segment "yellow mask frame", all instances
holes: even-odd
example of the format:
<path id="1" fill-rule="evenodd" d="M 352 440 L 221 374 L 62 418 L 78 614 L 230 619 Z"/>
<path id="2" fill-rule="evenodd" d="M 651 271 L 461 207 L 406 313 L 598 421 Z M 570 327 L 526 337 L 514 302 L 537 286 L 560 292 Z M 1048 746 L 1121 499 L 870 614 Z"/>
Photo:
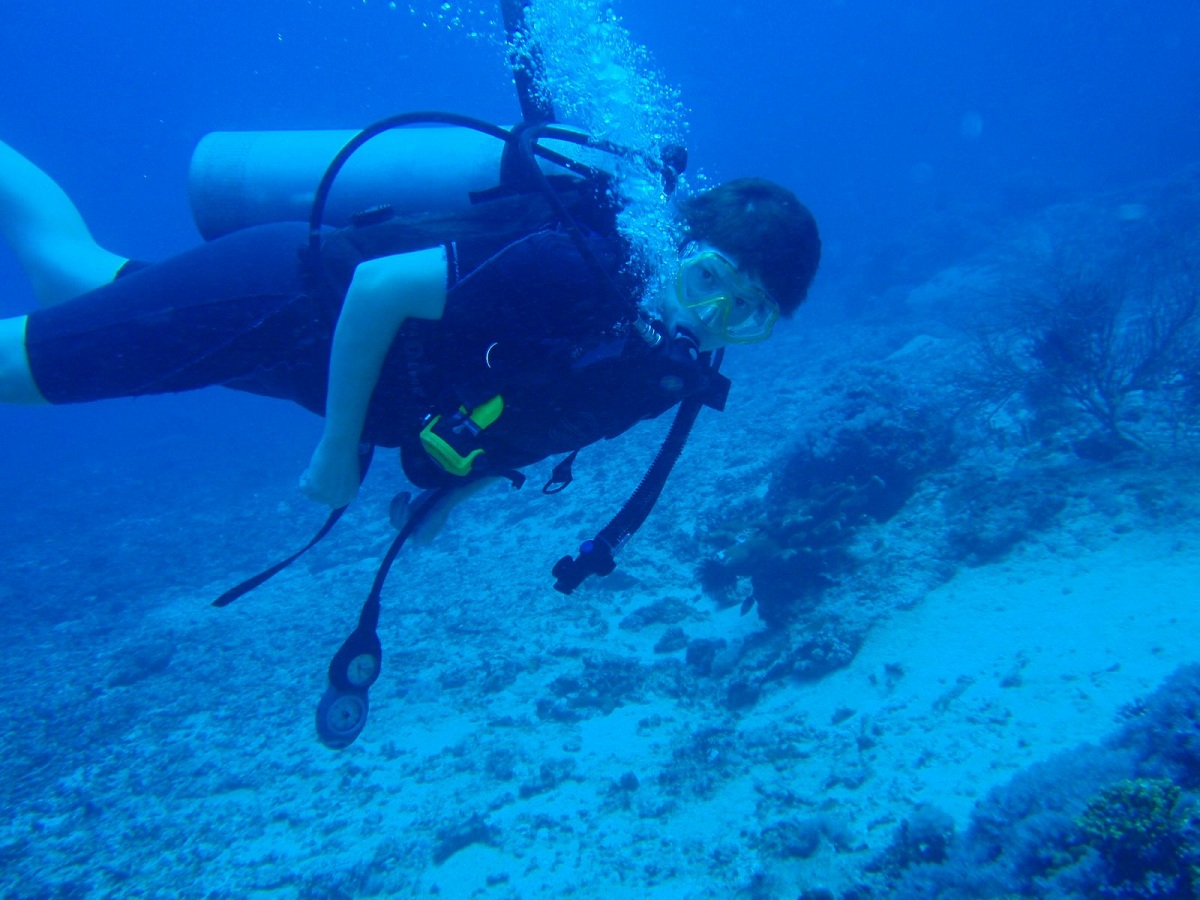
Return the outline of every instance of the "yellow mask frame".
<path id="1" fill-rule="evenodd" d="M 721 252 L 711 249 L 696 249 L 686 255 L 680 264 L 676 281 L 676 295 L 682 307 L 690 311 L 709 333 L 727 343 L 738 344 L 756 343 L 767 339 L 780 315 L 779 307 L 757 280 L 739 271 L 734 263 Z"/>

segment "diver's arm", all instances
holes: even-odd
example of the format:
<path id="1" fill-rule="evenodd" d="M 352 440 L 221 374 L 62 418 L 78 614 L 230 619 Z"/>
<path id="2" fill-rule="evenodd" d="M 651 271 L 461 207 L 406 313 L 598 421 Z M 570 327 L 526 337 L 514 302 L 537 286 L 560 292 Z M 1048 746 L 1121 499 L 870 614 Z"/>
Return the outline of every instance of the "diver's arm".
<path id="1" fill-rule="evenodd" d="M 348 504 L 357 492 L 360 479 L 358 449 L 369 403 L 391 344 L 404 321 L 409 318 L 441 319 L 445 304 L 446 260 L 443 247 L 369 260 L 357 266 L 336 325 L 332 346 L 323 435 L 300 485 L 308 497 L 336 508 Z"/>

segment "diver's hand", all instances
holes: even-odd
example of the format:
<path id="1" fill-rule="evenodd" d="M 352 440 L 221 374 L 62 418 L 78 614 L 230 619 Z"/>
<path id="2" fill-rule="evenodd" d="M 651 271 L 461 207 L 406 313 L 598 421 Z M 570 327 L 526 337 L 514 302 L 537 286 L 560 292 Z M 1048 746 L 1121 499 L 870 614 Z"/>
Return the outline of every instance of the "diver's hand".
<path id="1" fill-rule="evenodd" d="M 357 445 L 343 446 L 322 439 L 316 448 L 309 466 L 300 479 L 300 488 L 305 495 L 314 501 L 325 504 L 335 509 L 349 504 L 356 496 L 361 480 L 361 475 Z"/>

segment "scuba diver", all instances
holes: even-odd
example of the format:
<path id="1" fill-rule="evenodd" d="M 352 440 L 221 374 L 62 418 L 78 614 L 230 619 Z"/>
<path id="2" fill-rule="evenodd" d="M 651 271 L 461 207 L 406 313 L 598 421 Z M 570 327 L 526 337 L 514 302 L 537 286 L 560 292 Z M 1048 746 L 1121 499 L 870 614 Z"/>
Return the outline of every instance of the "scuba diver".
<path id="1" fill-rule="evenodd" d="M 52 179 L 10 147 L 0 142 L 0 232 L 30 280 L 41 308 L 0 322 L 0 403 L 67 404 L 220 386 L 291 401 L 324 418 L 324 430 L 300 485 L 308 496 L 334 510 L 304 549 L 223 594 L 213 605 L 224 606 L 279 572 L 328 533 L 357 492 L 375 447 L 399 448 L 404 474 L 423 494 L 392 505 L 398 534 L 384 557 L 356 627 L 329 664 L 329 686 L 317 709 L 317 735 L 331 749 L 350 745 L 366 725 L 368 691 L 382 669 L 382 649 L 377 633 L 383 580 L 405 540 L 496 477 L 523 484 L 522 467 L 563 454 L 542 491 L 554 494 L 571 483 L 571 464 L 581 448 L 675 408 L 675 418 L 663 446 L 626 504 L 597 535 L 554 566 L 555 588 L 568 594 L 587 577 L 613 572 L 615 553 L 647 518 L 702 406 L 723 410 L 730 383 L 718 370 L 725 345 L 761 343 L 802 304 L 819 265 L 821 244 L 814 217 L 792 192 L 768 180 L 744 177 L 678 200 L 672 194 L 686 154 L 672 151 L 651 162 L 674 211 L 677 245 L 669 258 L 645 262 L 617 226 L 622 196 L 614 174 L 591 161 L 597 154 L 627 158 L 633 152 L 554 124 L 553 109 L 529 89 L 529 68 L 515 70 L 524 121 L 508 129 L 452 113 L 402 113 L 354 135 L 315 132 L 262 137 L 208 135 L 193 160 L 192 206 L 204 244 L 151 265 L 100 248 L 74 205 Z M 349 165 L 370 155 L 370 141 L 388 175 Z M 511 35 L 523 5 L 511 0 L 502 5 Z M 315 171 L 299 164 L 309 143 Z M 555 142 L 587 153 L 561 152 L 546 145 Z M 230 169 L 248 178 L 231 187 Z M 228 216 L 259 201 L 265 208 Z"/>
<path id="2" fill-rule="evenodd" d="M 732 343 L 756 343 L 769 337 L 777 319 L 797 310 L 818 267 L 820 244 L 813 216 L 788 190 L 766 180 L 739 178 L 680 202 L 681 247 L 670 288 L 650 297 L 629 273 L 629 249 L 617 232 L 614 211 L 588 184 L 577 190 L 571 226 L 564 225 L 539 195 L 522 195 L 486 201 L 484 214 L 400 220 L 375 210 L 342 230 L 320 231 L 317 253 L 309 253 L 305 225 L 288 221 L 245 228 L 153 265 L 129 261 L 96 245 L 75 207 L 51 179 L 9 147 L 0 142 L 0 232 L 13 248 L 43 306 L 27 315 L 0 320 L 0 399 L 8 403 L 61 404 L 223 386 L 293 401 L 325 418 L 324 431 L 300 484 L 310 498 L 338 509 L 353 500 L 361 480 L 359 444 L 400 448 L 406 476 L 422 489 L 468 483 L 490 471 L 504 472 L 617 435 L 699 393 L 721 406 L 720 381 L 697 357 Z"/>

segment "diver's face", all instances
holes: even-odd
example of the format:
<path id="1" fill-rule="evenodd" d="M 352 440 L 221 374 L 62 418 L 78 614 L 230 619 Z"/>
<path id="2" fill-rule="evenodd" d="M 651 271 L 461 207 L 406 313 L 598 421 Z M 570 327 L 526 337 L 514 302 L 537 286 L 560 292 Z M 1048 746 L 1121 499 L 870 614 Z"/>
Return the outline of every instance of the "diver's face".
<path id="1" fill-rule="evenodd" d="M 758 279 L 740 271 L 731 257 L 708 245 L 693 244 L 685 248 L 678 270 L 673 296 L 667 297 L 666 308 L 667 323 L 673 332 L 676 327 L 683 327 L 699 338 L 701 350 L 712 350 L 728 344 L 760 342 L 768 338 L 780 314 L 778 306 Z"/>

